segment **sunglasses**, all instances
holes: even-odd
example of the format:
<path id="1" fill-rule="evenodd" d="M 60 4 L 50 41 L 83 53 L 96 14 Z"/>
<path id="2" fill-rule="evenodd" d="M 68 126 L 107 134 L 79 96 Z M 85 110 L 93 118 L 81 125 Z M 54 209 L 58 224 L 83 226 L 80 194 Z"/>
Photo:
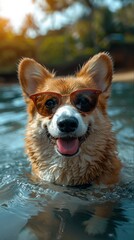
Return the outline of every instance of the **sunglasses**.
<path id="1" fill-rule="evenodd" d="M 62 103 L 63 98 L 68 97 L 70 98 L 70 102 L 79 112 L 84 113 L 82 114 L 88 113 L 94 110 L 97 104 L 99 95 L 103 92 L 102 91 L 97 89 L 80 89 L 82 90 L 77 90 L 73 92 L 70 94 L 61 95 L 61 94 L 54 92 L 43 92 L 34 94 L 29 96 L 30 99 L 32 99 L 39 114 L 43 116 L 49 116 L 54 114 L 58 108 Z"/>

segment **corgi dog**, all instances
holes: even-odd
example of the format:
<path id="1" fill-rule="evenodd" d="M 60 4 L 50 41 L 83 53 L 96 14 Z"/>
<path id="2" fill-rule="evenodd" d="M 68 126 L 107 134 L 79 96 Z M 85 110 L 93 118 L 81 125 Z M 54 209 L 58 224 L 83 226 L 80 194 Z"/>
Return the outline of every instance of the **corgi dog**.
<path id="1" fill-rule="evenodd" d="M 100 184 L 111 185 L 117 183 L 120 177 L 121 163 L 117 156 L 116 141 L 111 128 L 111 123 L 107 113 L 107 103 L 110 93 L 113 71 L 113 64 L 110 55 L 102 52 L 94 56 L 73 76 L 56 76 L 34 60 L 29 58 L 23 58 L 20 62 L 18 69 L 18 74 L 24 97 L 27 105 L 28 119 L 28 123 L 26 133 L 26 151 L 31 161 L 33 171 L 37 176 L 46 181 L 61 185 L 65 185 L 72 186 L 90 184 Z"/>

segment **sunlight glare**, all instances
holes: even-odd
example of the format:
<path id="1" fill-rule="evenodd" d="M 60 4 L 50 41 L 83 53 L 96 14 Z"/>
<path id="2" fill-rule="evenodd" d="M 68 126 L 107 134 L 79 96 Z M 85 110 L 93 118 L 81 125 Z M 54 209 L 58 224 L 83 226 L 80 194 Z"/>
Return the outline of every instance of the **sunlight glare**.
<path id="1" fill-rule="evenodd" d="M 33 12 L 33 9 L 34 7 L 32 3 L 32 0 L 0 0 L 0 17 L 4 17 L 9 19 L 10 21 L 11 26 L 17 31 L 22 24 L 26 15 Z"/>

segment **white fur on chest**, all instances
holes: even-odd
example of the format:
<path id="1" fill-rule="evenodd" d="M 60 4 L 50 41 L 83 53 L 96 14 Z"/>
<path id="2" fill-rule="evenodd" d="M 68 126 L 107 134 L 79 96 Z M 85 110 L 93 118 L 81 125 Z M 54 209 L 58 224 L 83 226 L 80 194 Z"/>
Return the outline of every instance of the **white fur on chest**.
<path id="1" fill-rule="evenodd" d="M 69 182 L 74 181 L 79 181 L 79 178 L 83 177 L 86 173 L 89 162 L 92 161 L 90 155 L 86 154 L 81 151 L 81 153 L 77 156 L 71 157 L 71 158 L 59 156 L 55 151 L 55 154 L 49 160 L 47 165 L 45 166 L 46 167 L 41 169 L 39 174 L 40 178 L 46 181 L 59 183 L 57 182 L 63 182 L 63 185 L 69 184 Z"/>

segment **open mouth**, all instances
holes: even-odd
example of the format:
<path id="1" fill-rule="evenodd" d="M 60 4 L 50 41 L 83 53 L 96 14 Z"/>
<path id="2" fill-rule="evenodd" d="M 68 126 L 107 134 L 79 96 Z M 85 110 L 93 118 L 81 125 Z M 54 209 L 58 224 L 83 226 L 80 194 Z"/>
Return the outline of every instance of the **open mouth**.
<path id="1" fill-rule="evenodd" d="M 56 147 L 58 152 L 63 155 L 68 156 L 72 156 L 76 154 L 79 150 L 80 144 L 80 142 L 78 138 L 58 138 L 56 141 Z"/>
<path id="2" fill-rule="evenodd" d="M 89 125 L 87 130 L 85 134 L 83 136 L 79 137 L 62 137 L 56 138 L 52 137 L 48 131 L 47 127 L 46 126 L 46 131 L 47 135 L 50 140 L 55 146 L 57 152 L 61 155 L 69 157 L 74 156 L 78 153 L 81 145 L 86 139 L 89 136 L 90 132 L 90 125 Z"/>

